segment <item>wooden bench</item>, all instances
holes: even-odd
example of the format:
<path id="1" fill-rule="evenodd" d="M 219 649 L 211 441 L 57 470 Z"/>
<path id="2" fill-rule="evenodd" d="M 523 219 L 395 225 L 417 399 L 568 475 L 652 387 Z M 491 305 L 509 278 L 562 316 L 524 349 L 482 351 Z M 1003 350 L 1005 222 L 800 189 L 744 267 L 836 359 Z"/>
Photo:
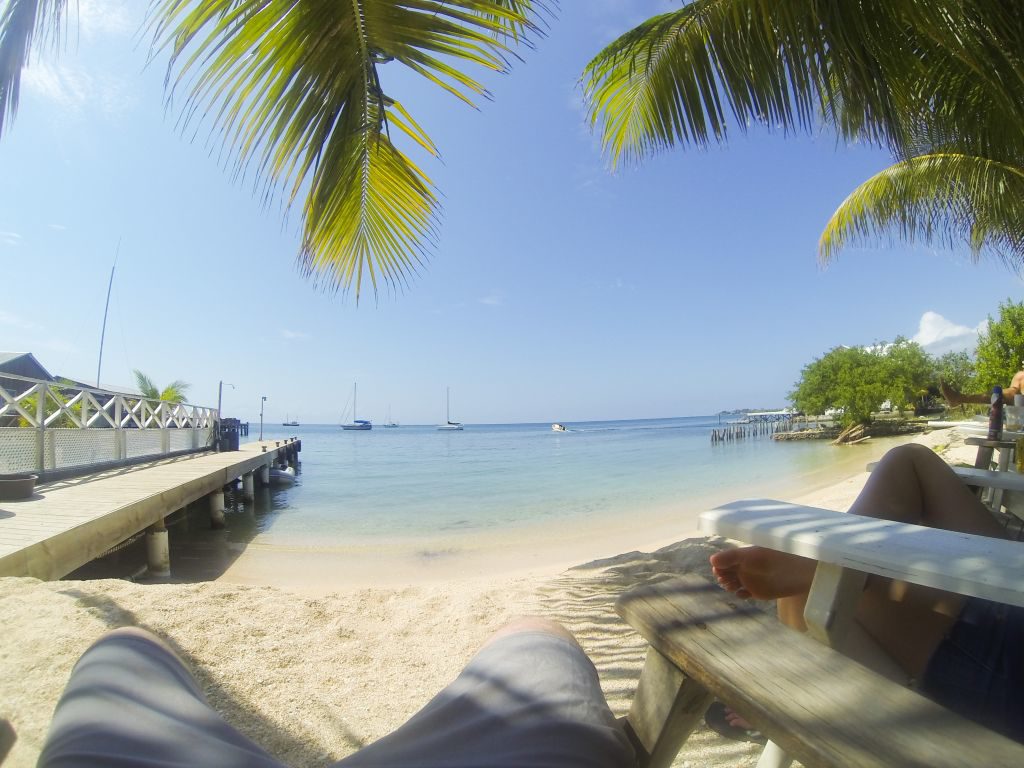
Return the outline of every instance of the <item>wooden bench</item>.
<path id="1" fill-rule="evenodd" d="M 651 644 L 627 722 L 645 768 L 667 767 L 715 697 L 739 712 L 786 753 L 808 768 L 822 766 L 837 768 L 916 766 L 961 768 L 967 764 L 1020 768 L 1024 763 L 1024 746 L 978 726 L 778 622 L 774 617 L 726 593 L 701 577 L 691 575 L 629 592 L 618 598 L 617 612 Z"/>
<path id="2" fill-rule="evenodd" d="M 845 638 L 868 574 L 875 574 L 1004 603 L 1024 606 L 1024 547 L 1017 543 L 868 518 L 769 500 L 746 500 L 703 513 L 700 517 L 702 531 L 815 559 L 819 562 L 805 613 L 809 633 L 803 636 L 698 577 L 649 587 L 620 597 L 617 610 L 651 645 L 628 721 L 644 766 L 667 766 L 715 696 L 734 708 L 772 740 L 759 765 L 786 765 L 788 754 L 808 766 L 959 766 L 976 763 L 988 766 L 1024 766 L 1024 747 L 959 717 L 831 650 Z"/>

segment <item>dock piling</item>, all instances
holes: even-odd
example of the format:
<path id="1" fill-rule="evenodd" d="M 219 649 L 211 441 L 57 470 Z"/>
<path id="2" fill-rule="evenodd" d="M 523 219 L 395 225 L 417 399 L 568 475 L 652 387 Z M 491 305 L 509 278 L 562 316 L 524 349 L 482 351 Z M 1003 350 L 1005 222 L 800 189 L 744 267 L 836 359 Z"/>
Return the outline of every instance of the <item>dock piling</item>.
<path id="1" fill-rule="evenodd" d="M 245 502 L 251 502 L 255 499 L 254 488 L 254 477 L 253 472 L 249 472 L 242 475 L 242 497 Z"/>
<path id="2" fill-rule="evenodd" d="M 149 575 L 158 578 L 168 578 L 170 574 L 170 560 L 168 534 L 164 518 L 160 518 L 157 522 L 147 528 L 146 537 L 147 559 L 147 568 Z"/>
<path id="3" fill-rule="evenodd" d="M 211 523 L 212 529 L 221 529 L 225 527 L 225 519 L 224 514 L 225 506 L 225 502 L 223 490 L 214 491 L 209 494 L 209 504 Z"/>

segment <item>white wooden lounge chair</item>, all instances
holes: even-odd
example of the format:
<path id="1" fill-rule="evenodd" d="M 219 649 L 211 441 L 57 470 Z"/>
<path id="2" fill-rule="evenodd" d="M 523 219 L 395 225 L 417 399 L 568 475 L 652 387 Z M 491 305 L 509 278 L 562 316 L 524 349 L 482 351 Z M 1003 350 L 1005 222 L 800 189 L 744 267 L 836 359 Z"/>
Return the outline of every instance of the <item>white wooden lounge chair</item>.
<path id="1" fill-rule="evenodd" d="M 819 560 L 805 616 L 810 629 L 806 636 L 791 630 L 758 609 L 696 576 L 663 582 L 621 596 L 616 609 L 651 645 L 627 722 L 644 767 L 667 767 L 714 697 L 735 709 L 771 740 L 758 766 L 786 766 L 793 757 L 807 767 L 902 766 L 1024 766 L 1024 746 L 964 719 L 900 685 L 878 675 L 828 647 L 841 644 L 868 574 L 876 574 L 1006 603 L 1024 606 L 1024 547 L 1018 543 L 878 520 L 769 500 L 736 502 L 700 515 L 702 531 Z"/>

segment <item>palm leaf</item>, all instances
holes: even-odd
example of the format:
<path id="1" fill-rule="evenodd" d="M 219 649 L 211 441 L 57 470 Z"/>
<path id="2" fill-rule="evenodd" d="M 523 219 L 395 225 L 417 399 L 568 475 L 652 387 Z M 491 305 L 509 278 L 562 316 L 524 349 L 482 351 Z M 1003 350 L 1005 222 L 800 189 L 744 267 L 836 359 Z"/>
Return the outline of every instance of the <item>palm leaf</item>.
<path id="1" fill-rule="evenodd" d="M 899 162 L 858 186 L 831 217 L 820 239 L 819 256 L 823 264 L 831 261 L 842 248 L 852 243 L 867 241 L 894 234 L 909 242 L 919 240 L 931 244 L 948 246 L 967 241 L 976 260 L 986 253 L 994 255 L 1018 273 L 1024 263 L 1024 168 L 978 156 L 947 153 L 926 155 Z"/>
<path id="2" fill-rule="evenodd" d="M 457 62 L 504 73 L 512 53 L 505 40 L 519 40 L 538 29 L 530 14 L 542 5 L 535 0 L 302 0 L 158 0 L 153 31 L 156 45 L 170 50 L 169 85 L 186 88 L 183 125 L 209 115 L 236 176 L 249 174 L 266 202 L 281 194 L 288 209 L 301 199 L 302 233 L 298 261 L 301 270 L 324 286 L 360 294 L 366 280 L 376 294 L 382 284 L 393 288 L 403 285 L 425 259 L 435 239 L 439 206 L 432 181 L 395 142 L 399 139 L 436 157 L 438 150 L 402 104 L 385 93 L 379 72 L 385 64 L 403 65 L 468 105 L 489 94 L 482 84 L 456 67 Z"/>
<path id="3" fill-rule="evenodd" d="M 185 402 L 187 390 L 190 388 L 190 384 L 182 380 L 175 380 L 164 387 L 159 396 L 159 400 L 170 402 L 175 404 Z"/>
<path id="4" fill-rule="evenodd" d="M 47 42 L 59 43 L 61 28 L 68 0 L 7 0 L 7 4 L 0 13 L 0 136 L 3 135 L 4 128 L 16 114 L 19 102 L 21 73 L 29 61 L 32 50 Z"/>
<path id="5" fill-rule="evenodd" d="M 725 139 L 730 125 L 742 130 L 754 123 L 790 130 L 808 130 L 822 119 L 833 120 L 844 134 L 888 145 L 901 157 L 913 156 L 923 143 L 934 145 L 968 137 L 987 156 L 1002 156 L 1020 146 L 1024 120 L 1024 4 L 1008 0 L 796 0 L 696 0 L 680 10 L 652 18 L 613 42 L 588 64 L 584 76 L 593 125 L 600 124 L 604 147 L 614 161 L 639 158 L 679 143 L 700 145 Z"/>
<path id="6" fill-rule="evenodd" d="M 132 370 L 136 381 L 136 386 L 144 398 L 154 400 L 161 400 L 160 391 L 150 378 L 137 369 Z"/>

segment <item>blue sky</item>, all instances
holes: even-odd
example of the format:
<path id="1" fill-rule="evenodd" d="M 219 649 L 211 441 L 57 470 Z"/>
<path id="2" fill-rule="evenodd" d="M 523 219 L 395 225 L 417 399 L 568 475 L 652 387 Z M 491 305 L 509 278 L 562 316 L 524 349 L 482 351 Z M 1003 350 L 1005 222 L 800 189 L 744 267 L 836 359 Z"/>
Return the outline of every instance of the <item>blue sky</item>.
<path id="1" fill-rule="evenodd" d="M 884 244 L 847 250 L 825 270 L 816 261 L 816 241 L 827 218 L 855 185 L 890 163 L 884 151 L 838 144 L 830 134 L 788 136 L 759 130 L 708 150 L 675 150 L 613 173 L 588 125 L 578 78 L 588 60 L 607 42 L 648 16 L 677 6 L 661 0 L 566 0 L 546 37 L 509 74 L 485 79 L 496 98 L 474 111 L 400 71 L 381 70 L 385 89 L 409 108 L 442 150 L 441 162 L 417 157 L 440 188 L 444 208 L 439 242 L 429 263 L 403 292 L 354 301 L 318 291 L 294 269 L 298 222 L 267 208 L 223 170 L 202 129 L 195 140 L 181 135 L 163 97 L 164 58 L 146 67 L 147 40 L 139 35 L 142 3 L 125 0 L 80 0 L 78 31 L 62 54 L 34 61 L 24 80 L 19 116 L 0 144 L 0 254 L 7 278 L 0 307 L 0 351 L 31 351 L 52 373 L 94 380 L 107 279 L 120 242 L 103 365 L 103 386 L 130 385 L 136 367 L 161 384 L 180 377 L 192 383 L 191 401 L 215 405 L 218 380 L 226 381 L 224 412 L 245 419 L 258 419 L 260 395 L 267 395 L 267 421 L 337 422 L 358 380 L 360 417 L 420 424 L 442 420 L 445 386 L 452 390 L 452 417 L 468 422 L 565 421 L 706 414 L 729 408 L 782 406 L 803 366 L 835 345 L 867 344 L 905 334 L 936 350 L 973 347 L 974 330 L 1004 299 L 1021 299 L 1021 281 L 996 262 L 972 264 L 967 252 Z"/>

